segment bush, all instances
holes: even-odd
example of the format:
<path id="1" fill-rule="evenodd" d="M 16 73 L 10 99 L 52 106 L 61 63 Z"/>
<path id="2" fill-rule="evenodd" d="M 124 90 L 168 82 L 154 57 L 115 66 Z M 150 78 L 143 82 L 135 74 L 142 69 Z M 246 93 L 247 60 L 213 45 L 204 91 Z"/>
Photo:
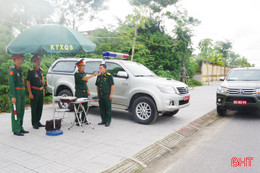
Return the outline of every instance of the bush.
<path id="1" fill-rule="evenodd" d="M 7 85 L 3 85 L 1 86 L 0 87 L 0 113 L 5 112 L 11 112 L 11 107 L 9 93 L 9 86 Z M 51 103 L 52 101 L 52 97 L 50 94 L 49 96 L 45 96 L 43 101 L 45 102 L 43 103 Z M 26 93 L 27 97 L 26 95 L 26 99 L 25 103 L 27 104 L 30 104 L 30 100 L 28 94 L 28 90 Z"/>
<path id="2" fill-rule="evenodd" d="M 47 95 L 49 96 L 44 96 L 44 98 L 43 102 L 46 103 L 51 103 L 52 101 L 52 95 Z"/>
<path id="3" fill-rule="evenodd" d="M 189 83 L 189 87 L 203 86 L 204 85 L 200 82 L 196 80 L 194 80 L 192 79 Z"/>
<path id="4" fill-rule="evenodd" d="M 9 95 L 9 86 L 5 85 L 1 85 L 3 86 L 0 86 L 0 113 L 3 112 L 9 112 L 11 111 L 11 107 Z"/>

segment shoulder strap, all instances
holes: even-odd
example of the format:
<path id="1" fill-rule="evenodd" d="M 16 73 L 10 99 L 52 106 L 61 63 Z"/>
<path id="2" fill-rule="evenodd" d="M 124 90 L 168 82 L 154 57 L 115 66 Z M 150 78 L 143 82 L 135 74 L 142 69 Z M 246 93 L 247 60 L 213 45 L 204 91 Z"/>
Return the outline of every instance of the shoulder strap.
<path id="1" fill-rule="evenodd" d="M 44 84 L 42 80 L 41 80 L 39 76 L 34 69 L 34 72 L 36 76 L 40 81 L 42 84 L 43 87 L 44 85 Z"/>

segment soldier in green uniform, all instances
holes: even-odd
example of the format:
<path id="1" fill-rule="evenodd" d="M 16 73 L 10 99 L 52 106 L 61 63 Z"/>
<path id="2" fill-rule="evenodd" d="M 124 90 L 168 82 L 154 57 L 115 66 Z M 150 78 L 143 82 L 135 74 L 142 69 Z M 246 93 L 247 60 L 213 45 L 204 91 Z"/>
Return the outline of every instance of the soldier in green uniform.
<path id="1" fill-rule="evenodd" d="M 41 59 L 39 55 L 34 55 L 31 59 L 32 63 L 33 61 L 34 65 L 35 66 L 28 70 L 27 81 L 27 86 L 29 94 L 31 109 L 31 122 L 34 129 L 39 129 L 39 127 L 44 127 L 46 126 L 40 123 L 40 122 L 42 114 L 43 104 L 43 98 L 45 94 L 44 89 L 44 83 L 43 70 L 44 69 L 40 68 L 41 64 Z"/>
<path id="2" fill-rule="evenodd" d="M 76 71 L 74 75 L 75 83 L 75 91 L 76 89 L 75 96 L 78 98 L 86 98 L 91 95 L 90 94 L 87 82 L 91 78 L 98 75 L 97 72 L 96 72 L 89 76 L 86 76 L 86 72 L 84 71 L 85 67 L 85 64 L 84 59 L 82 59 L 76 63 L 77 67 L 78 67 L 78 71 Z M 85 121 L 84 123 L 88 123 L 85 118 L 85 113 L 83 112 L 80 118 L 80 121 L 86 120 Z M 85 110 L 87 109 L 88 103 L 83 103 Z M 77 118 L 75 118 L 76 125 L 78 126 L 79 124 Z M 78 105 L 76 105 L 77 107 L 78 109 Z"/>
<path id="3" fill-rule="evenodd" d="M 9 77 L 10 95 L 12 113 L 11 117 L 12 127 L 12 131 L 14 135 L 20 136 L 24 136 L 24 133 L 29 133 L 29 131 L 24 130 L 23 125 L 24 110 L 25 104 L 25 89 L 23 75 L 22 69 L 20 67 L 23 63 L 24 59 L 22 54 L 18 54 L 20 55 L 16 55 L 13 57 L 14 63 L 15 64 L 11 66 L 8 73 Z M 17 116 L 15 116 L 15 112 L 16 111 Z M 16 109 L 15 111 L 14 109 L 15 105 Z"/>
<path id="4" fill-rule="evenodd" d="M 111 104 L 114 87 L 114 85 L 113 76 L 109 73 L 106 72 L 106 65 L 104 64 L 100 64 L 99 69 L 100 73 L 97 78 L 96 83 L 97 88 L 97 92 L 99 99 L 99 105 L 101 116 L 102 121 L 99 123 L 97 124 L 99 125 L 103 125 L 104 123 L 107 128 L 110 125 L 111 121 Z"/>

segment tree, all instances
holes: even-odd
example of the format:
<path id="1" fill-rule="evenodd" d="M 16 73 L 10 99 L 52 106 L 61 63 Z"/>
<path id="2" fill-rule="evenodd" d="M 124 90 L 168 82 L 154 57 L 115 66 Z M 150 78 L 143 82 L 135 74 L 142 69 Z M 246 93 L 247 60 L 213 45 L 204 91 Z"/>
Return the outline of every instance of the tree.
<path id="1" fill-rule="evenodd" d="M 134 14 L 126 16 L 125 26 L 127 26 L 121 29 L 121 33 L 129 35 L 130 34 L 132 35 L 133 33 L 133 40 L 131 52 L 131 61 L 133 61 L 134 54 L 135 50 L 135 45 L 137 34 L 138 27 L 139 28 L 145 29 L 146 25 L 150 26 L 149 25 L 149 23 L 147 23 L 147 17 L 145 16 L 146 10 L 141 8 L 134 8 Z"/>
<path id="2" fill-rule="evenodd" d="M 135 5 L 133 6 L 137 6 L 141 7 L 140 6 L 149 8 L 151 11 L 151 13 L 159 13 L 163 10 L 167 8 L 167 7 L 175 4 L 180 0 L 166 0 L 168 1 L 164 0 L 129 0 L 130 4 Z"/>
<path id="3" fill-rule="evenodd" d="M 250 65 L 252 64 L 248 63 L 247 59 L 244 57 L 242 57 L 237 60 L 237 65 L 243 67 L 254 67 L 254 64 Z"/>
<path id="4" fill-rule="evenodd" d="M 1 0 L 0 13 L 0 70 L 0 85 L 6 85 L 8 81 L 7 71 L 13 62 L 11 57 L 13 55 L 8 55 L 6 51 L 6 47 L 11 40 L 19 33 L 26 28 L 32 25 L 37 24 L 44 23 L 50 21 L 50 15 L 52 14 L 53 10 L 52 6 L 50 5 L 48 1 L 44 0 L 11 0 L 13 1 L 5 0 Z"/>
<path id="5" fill-rule="evenodd" d="M 185 58 L 185 56 L 187 60 L 190 55 L 191 57 L 191 52 L 192 52 L 190 47 L 191 45 L 191 38 L 190 31 L 187 27 L 183 27 L 180 25 L 178 25 L 175 29 L 176 36 L 176 40 L 177 42 L 175 47 L 173 48 L 176 53 L 178 58 L 181 58 L 182 62 L 182 81 L 185 82 L 186 76 Z"/>
<path id="6" fill-rule="evenodd" d="M 202 60 L 209 62 L 212 58 L 213 53 L 213 49 L 212 45 L 213 47 L 212 39 L 206 38 L 208 39 L 204 39 L 200 41 L 198 45 L 200 50 L 200 54 L 199 52 L 198 57 Z"/>
<path id="7" fill-rule="evenodd" d="M 232 42 L 231 42 L 227 40 L 225 42 L 221 41 L 217 41 L 215 46 L 215 50 L 222 54 L 222 57 L 225 59 L 224 64 L 224 75 L 226 75 L 226 66 L 228 65 L 227 62 L 229 61 L 230 53 L 230 52 L 232 48 Z"/>
<path id="8" fill-rule="evenodd" d="M 238 59 L 240 59 L 240 55 L 235 53 L 236 52 L 232 51 L 230 52 L 230 56 L 229 63 L 228 61 L 229 66 L 238 66 Z"/>
<path id="9" fill-rule="evenodd" d="M 54 0 L 50 0 L 55 7 L 55 9 L 59 19 L 58 23 L 67 25 L 67 26 L 77 30 L 80 25 L 84 22 L 87 20 L 85 19 L 91 20 L 97 17 L 96 15 L 98 12 L 108 8 L 103 3 L 107 1 L 105 0 L 62 0 L 58 1 Z"/>
<path id="10" fill-rule="evenodd" d="M 190 59 L 192 55 L 192 50 L 193 52 L 191 38 L 193 36 L 192 34 L 192 30 L 191 28 L 199 24 L 199 21 L 189 16 L 188 17 L 187 11 L 181 12 L 182 11 L 178 11 L 176 15 L 173 15 L 169 14 L 169 17 L 173 18 L 177 24 L 174 29 L 173 32 L 175 35 L 176 46 L 173 47 L 173 51 L 177 56 L 177 57 L 182 59 L 182 71 L 181 69 L 182 75 L 182 81 L 185 82 L 186 77 L 188 73 L 187 72 L 187 67 L 191 66 L 190 65 Z M 191 70 L 189 73 L 192 74 Z"/>
<path id="11" fill-rule="evenodd" d="M 171 19 L 175 20 L 173 18 L 176 14 L 173 13 L 173 11 L 177 11 L 177 9 L 171 10 L 176 6 L 172 6 L 174 5 L 178 2 L 180 1 L 178 0 L 166 0 L 168 1 L 162 0 L 129 0 L 130 4 L 131 4 L 134 6 L 140 7 L 146 9 L 147 9 L 148 12 L 150 16 L 153 20 L 157 21 L 158 25 L 159 26 L 161 31 L 164 31 L 164 24 L 163 26 L 164 21 L 171 22 L 170 19 Z M 166 10 L 170 7 L 171 11 Z"/>
<path id="12" fill-rule="evenodd" d="M 197 25 L 200 22 L 192 17 L 188 16 L 187 11 L 181 11 L 177 6 L 173 6 L 179 1 L 177 0 L 130 0 L 131 4 L 141 7 L 147 8 L 150 13 L 150 22 L 157 24 L 150 26 L 152 27 L 145 31 L 144 36 L 150 40 L 155 36 L 151 33 L 156 33 L 157 36 L 164 35 L 160 37 L 156 37 L 157 41 L 156 43 L 161 43 L 161 45 L 167 45 L 166 42 L 171 43 L 170 45 L 176 45 L 174 46 L 156 46 L 156 50 L 152 50 L 151 53 L 152 54 L 150 58 L 154 58 L 154 61 L 149 63 L 152 66 L 154 66 L 153 70 L 154 69 L 158 68 L 159 64 L 158 62 L 162 63 L 163 70 L 169 70 L 175 78 L 178 78 L 182 70 L 183 72 L 183 80 L 185 80 L 184 76 L 186 76 L 186 69 L 189 69 L 188 72 L 191 76 L 195 70 L 191 70 L 190 60 L 192 49 L 191 43 L 192 31 L 192 27 Z M 169 36 L 171 40 L 170 42 L 168 39 L 158 42 L 161 38 L 166 38 L 165 30 L 164 21 L 167 21 L 168 25 L 170 22 L 175 29 L 172 32 L 173 37 Z M 149 46 L 149 50 L 151 50 L 151 44 L 147 46 Z M 165 51 L 157 50 L 159 49 L 163 49 Z M 169 11 L 167 7 L 171 7 Z M 148 34 L 153 36 L 148 37 Z M 140 34 L 138 30 L 139 36 Z"/>
<path id="13" fill-rule="evenodd" d="M 209 75 L 208 71 L 209 73 L 208 64 L 211 60 L 212 61 L 214 53 L 213 54 L 213 50 L 212 45 L 213 47 L 212 40 L 208 38 L 206 39 L 205 39 L 199 42 L 199 48 L 201 52 L 200 52 L 198 56 L 204 61 L 206 61 L 207 67 L 207 71 L 208 83 L 209 81 Z"/>
<path id="14" fill-rule="evenodd" d="M 120 26 L 120 27 L 113 31 L 109 31 L 109 30 L 105 28 L 96 30 L 90 33 L 90 38 L 97 46 L 96 53 L 94 54 L 88 54 L 88 57 L 96 57 L 103 58 L 102 56 L 102 52 L 104 51 L 119 52 L 128 54 L 131 53 L 132 40 L 131 36 L 121 34 L 121 27 L 126 27 L 125 24 Z M 136 43 L 136 47 L 137 51 L 135 55 L 138 59 L 141 53 L 143 55 L 146 50 L 147 52 L 147 48 L 145 48 L 138 40 Z M 85 56 L 86 58 L 86 53 L 82 53 L 80 56 L 84 57 Z"/>
<path id="15" fill-rule="evenodd" d="M 228 41 L 224 42 L 222 41 L 218 41 L 213 45 L 212 40 L 208 38 L 207 39 L 201 40 L 199 43 L 199 47 L 200 51 L 198 55 L 199 59 L 202 60 L 209 62 L 210 62 L 224 66 L 243 67 L 247 67 L 254 66 L 247 62 L 247 59 L 244 57 L 241 58 L 241 56 L 233 51 L 232 48 L 232 42 Z M 213 47 L 215 48 L 213 50 L 212 46 Z"/>
<path id="16" fill-rule="evenodd" d="M 213 53 L 213 58 L 212 63 L 219 64 L 219 65 L 224 66 L 225 65 L 224 62 L 224 57 L 223 59 L 222 54 L 214 50 Z"/>
<path id="17" fill-rule="evenodd" d="M 39 24 L 51 21 L 50 16 L 53 12 L 53 8 L 50 3 L 46 0 L 14 0 L 10 1 L 6 0 L 1 0 L 0 14 L 1 18 L 1 22 L 4 22 L 16 27 L 16 29 L 21 29 L 20 27 L 24 28 L 27 26 L 31 26 L 37 24 Z"/>

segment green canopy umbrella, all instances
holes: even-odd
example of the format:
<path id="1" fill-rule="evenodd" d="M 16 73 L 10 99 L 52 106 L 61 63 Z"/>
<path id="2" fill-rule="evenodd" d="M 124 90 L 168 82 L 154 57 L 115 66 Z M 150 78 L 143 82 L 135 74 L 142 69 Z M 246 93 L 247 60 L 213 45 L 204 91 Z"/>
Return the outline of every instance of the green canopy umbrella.
<path id="1" fill-rule="evenodd" d="M 95 44 L 85 36 L 77 31 L 69 28 L 65 26 L 54 24 L 43 24 L 41 25 L 36 25 L 29 28 L 24 31 L 19 35 L 12 41 L 7 45 L 7 52 L 13 54 L 22 54 L 26 53 L 37 54 L 44 54 L 51 53 L 51 64 L 52 62 L 52 53 L 67 53 L 71 54 L 74 53 L 78 53 L 82 51 L 89 52 L 94 52 L 96 48 Z M 45 133 L 50 136 L 54 136 L 62 134 L 62 130 L 55 130 L 54 104 L 54 88 L 52 88 L 52 96 L 53 104 L 52 108 L 53 116 L 53 124 L 54 130 L 50 132 Z M 52 82 L 53 84 L 53 79 Z"/>
<path id="2" fill-rule="evenodd" d="M 13 54 L 18 54 L 29 53 L 36 54 L 57 53 L 78 53 L 82 51 L 89 52 L 94 52 L 96 48 L 95 44 L 85 36 L 77 31 L 69 28 L 65 26 L 54 24 L 44 24 L 40 25 L 36 25 L 29 28 L 24 31 L 19 35 L 12 41 L 7 45 L 7 52 Z"/>

